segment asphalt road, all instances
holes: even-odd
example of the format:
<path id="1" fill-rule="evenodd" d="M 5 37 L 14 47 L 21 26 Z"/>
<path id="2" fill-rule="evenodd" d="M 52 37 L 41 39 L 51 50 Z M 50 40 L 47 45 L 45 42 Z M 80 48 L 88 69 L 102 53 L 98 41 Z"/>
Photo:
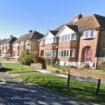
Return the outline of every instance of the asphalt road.
<path id="1" fill-rule="evenodd" d="M 60 97 L 50 93 L 44 90 L 37 88 L 27 85 L 24 84 L 16 81 L 15 79 L 6 74 L 2 72 L 0 72 L 0 105 L 78 105 L 75 101 L 71 101 L 64 97 Z"/>

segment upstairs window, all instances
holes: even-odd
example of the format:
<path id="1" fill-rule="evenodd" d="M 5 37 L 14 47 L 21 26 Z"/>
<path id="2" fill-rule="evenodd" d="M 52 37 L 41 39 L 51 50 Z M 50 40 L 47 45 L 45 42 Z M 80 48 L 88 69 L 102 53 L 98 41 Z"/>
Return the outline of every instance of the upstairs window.
<path id="1" fill-rule="evenodd" d="M 72 40 L 76 40 L 76 34 L 74 32 L 73 34 L 63 35 L 59 37 L 59 42 L 69 41 Z"/>
<path id="2" fill-rule="evenodd" d="M 22 40 L 21 45 L 25 45 L 25 41 L 23 41 Z"/>
<path id="3" fill-rule="evenodd" d="M 56 51 L 54 50 L 50 51 L 45 51 L 45 57 L 55 57 L 55 55 Z"/>
<path id="4" fill-rule="evenodd" d="M 27 40 L 27 44 L 30 44 L 30 40 Z"/>
<path id="5" fill-rule="evenodd" d="M 94 38 L 95 36 L 95 32 L 97 31 L 93 30 L 86 30 L 88 31 L 84 31 L 82 35 L 82 39 L 90 38 Z"/>

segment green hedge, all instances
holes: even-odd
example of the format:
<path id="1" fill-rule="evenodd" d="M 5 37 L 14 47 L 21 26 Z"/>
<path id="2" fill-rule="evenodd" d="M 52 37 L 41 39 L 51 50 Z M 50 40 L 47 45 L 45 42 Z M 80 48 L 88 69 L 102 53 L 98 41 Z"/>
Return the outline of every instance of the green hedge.
<path id="1" fill-rule="evenodd" d="M 104 70 L 105 72 L 105 62 L 102 62 L 101 65 L 101 70 Z"/>

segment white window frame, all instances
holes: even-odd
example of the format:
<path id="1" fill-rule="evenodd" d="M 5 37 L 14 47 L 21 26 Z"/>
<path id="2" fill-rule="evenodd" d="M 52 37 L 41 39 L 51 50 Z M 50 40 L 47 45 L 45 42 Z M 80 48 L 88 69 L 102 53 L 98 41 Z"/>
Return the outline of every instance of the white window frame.
<path id="1" fill-rule="evenodd" d="M 67 58 L 70 57 L 68 58 L 73 58 L 75 54 L 75 49 L 65 49 L 63 50 L 58 50 L 58 57 L 61 58 L 59 57 L 63 58 Z M 73 50 L 74 51 L 73 56 L 70 56 L 71 50 Z M 64 51 L 66 50 L 66 56 L 64 57 Z M 67 54 L 67 50 L 68 52 L 68 57 Z M 63 56 L 61 56 L 62 54 L 63 51 Z"/>
<path id="2" fill-rule="evenodd" d="M 7 43 L 7 46 L 9 46 L 9 43 Z"/>
<path id="3" fill-rule="evenodd" d="M 28 40 L 27 39 L 26 44 L 30 44 L 31 42 L 32 41 Z"/>
<path id="4" fill-rule="evenodd" d="M 84 39 L 95 38 L 96 30 L 86 30 L 87 31 L 83 31 L 82 35 L 82 39 Z M 89 33 L 88 37 L 85 37 L 85 33 L 88 31 Z M 91 37 L 91 31 L 94 31 L 94 33 L 93 37 Z"/>
<path id="5" fill-rule="evenodd" d="M 70 58 L 74 57 L 75 52 L 75 49 L 70 49 L 70 54 L 71 54 L 71 50 L 73 50 L 74 51 L 73 56 L 70 56 Z"/>
<path id="6" fill-rule="evenodd" d="M 76 40 L 76 33 L 69 33 L 71 34 L 67 34 L 59 36 L 59 42 L 71 41 Z M 75 34 L 75 39 L 71 39 L 73 34 Z M 67 35 L 67 40 L 65 40 L 65 36 Z M 68 39 L 68 36 L 70 36 L 70 39 Z M 62 40 L 64 36 L 64 41 L 62 41 Z"/>

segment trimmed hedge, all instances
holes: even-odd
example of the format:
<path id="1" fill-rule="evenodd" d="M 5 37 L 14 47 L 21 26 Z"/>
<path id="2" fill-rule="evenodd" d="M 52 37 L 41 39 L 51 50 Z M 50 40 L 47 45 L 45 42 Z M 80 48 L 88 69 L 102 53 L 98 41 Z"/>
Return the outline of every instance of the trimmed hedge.
<path id="1" fill-rule="evenodd" d="M 101 70 L 104 70 L 105 72 L 105 62 L 102 62 L 101 65 Z"/>

